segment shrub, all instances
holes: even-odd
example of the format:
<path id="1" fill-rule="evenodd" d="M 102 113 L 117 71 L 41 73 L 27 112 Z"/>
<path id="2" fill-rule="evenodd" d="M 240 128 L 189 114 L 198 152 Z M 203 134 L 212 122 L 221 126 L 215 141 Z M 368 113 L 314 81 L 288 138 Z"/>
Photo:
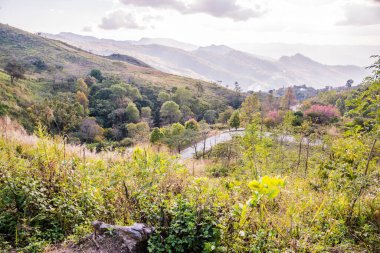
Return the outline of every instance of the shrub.
<path id="1" fill-rule="evenodd" d="M 155 233 L 150 238 L 148 242 L 148 248 L 149 252 L 184 252 L 193 253 L 204 252 L 204 249 L 210 244 L 216 244 L 219 238 L 219 231 L 217 228 L 217 221 L 215 216 L 209 208 L 197 209 L 196 205 L 183 198 L 179 195 L 174 203 L 166 209 L 161 209 L 161 213 L 165 213 L 167 225 L 156 226 Z"/>
<path id="2" fill-rule="evenodd" d="M 304 115 L 308 118 L 314 123 L 321 124 L 326 124 L 338 119 L 339 115 L 339 111 L 335 106 L 329 105 L 312 105 L 309 109 L 304 112 Z"/>
<path id="3" fill-rule="evenodd" d="M 279 112 L 280 111 L 271 111 L 269 112 L 268 112 L 264 120 L 264 124 L 269 128 L 274 127 L 280 123 L 281 123 L 282 118 Z"/>

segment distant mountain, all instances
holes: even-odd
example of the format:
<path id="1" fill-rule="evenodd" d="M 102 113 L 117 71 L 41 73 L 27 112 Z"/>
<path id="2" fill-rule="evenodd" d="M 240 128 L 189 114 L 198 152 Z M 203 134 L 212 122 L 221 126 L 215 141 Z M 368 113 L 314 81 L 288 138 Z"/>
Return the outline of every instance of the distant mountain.
<path id="1" fill-rule="evenodd" d="M 373 62 L 369 56 L 380 53 L 380 43 L 377 45 L 317 45 L 297 44 L 275 43 L 236 43 L 229 45 L 234 48 L 254 54 L 260 54 L 277 59 L 284 55 L 292 55 L 300 53 L 321 63 L 332 65 L 338 65 L 342 64 L 344 65 L 351 64 L 359 66 L 370 66 Z"/>
<path id="2" fill-rule="evenodd" d="M 191 51 L 195 50 L 199 48 L 198 46 L 187 43 L 182 42 L 171 39 L 165 38 L 143 38 L 138 41 L 134 42 L 134 44 L 139 45 L 147 45 L 156 44 L 165 46 L 170 47 L 182 49 L 187 51 Z"/>
<path id="3" fill-rule="evenodd" d="M 120 41 L 77 35 L 69 33 L 62 33 L 55 35 L 47 34 L 43 36 L 63 41 L 81 48 L 101 55 L 120 54 L 126 54 L 142 61 L 153 67 L 165 72 L 206 80 L 217 82 L 224 86 L 233 87 L 234 83 L 238 82 L 243 90 L 266 90 L 295 85 L 307 85 L 316 88 L 344 85 L 348 79 L 352 79 L 357 83 L 361 82 L 363 78 L 369 74 L 364 68 L 351 65 L 345 66 L 341 65 L 335 66 L 322 64 L 300 54 L 296 54 L 292 56 L 284 56 L 277 60 L 254 55 L 231 48 L 224 45 L 213 45 L 206 47 L 200 47 L 191 51 L 185 50 L 178 47 L 168 46 L 167 40 L 144 39 L 139 41 Z"/>

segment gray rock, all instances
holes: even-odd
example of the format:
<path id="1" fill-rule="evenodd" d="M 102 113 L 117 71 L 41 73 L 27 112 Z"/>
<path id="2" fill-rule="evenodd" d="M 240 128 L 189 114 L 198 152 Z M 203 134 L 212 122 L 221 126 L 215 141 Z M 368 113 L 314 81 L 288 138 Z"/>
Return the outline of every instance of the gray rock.
<path id="1" fill-rule="evenodd" d="M 85 244 L 83 244 L 81 248 L 82 252 L 93 252 L 95 248 L 97 252 L 106 253 L 143 253 L 147 252 L 147 242 L 150 236 L 153 232 L 154 228 L 141 223 L 136 223 L 132 226 L 119 226 L 107 224 L 103 222 L 99 221 L 94 221 L 92 224 L 94 228 L 94 232 L 89 238 Z M 89 251 L 89 247 L 91 250 Z"/>

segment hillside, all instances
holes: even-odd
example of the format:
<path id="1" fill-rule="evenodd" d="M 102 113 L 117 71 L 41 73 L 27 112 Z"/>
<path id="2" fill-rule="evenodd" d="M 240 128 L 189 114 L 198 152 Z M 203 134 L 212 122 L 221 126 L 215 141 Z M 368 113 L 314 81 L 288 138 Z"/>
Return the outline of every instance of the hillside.
<path id="1" fill-rule="evenodd" d="M 122 57 L 115 60 L 109 59 L 96 55 L 59 41 L 49 39 L 14 28 L 7 25 L 0 24 L 0 68 L 4 68 L 6 61 L 15 60 L 22 63 L 26 68 L 31 78 L 42 78 L 57 81 L 70 76 L 78 77 L 85 76 L 89 73 L 91 69 L 99 69 L 103 72 L 109 75 L 114 75 L 126 81 L 134 80 L 135 84 L 142 87 L 150 87 L 156 90 L 160 89 L 165 90 L 169 90 L 174 87 L 184 87 L 195 91 L 195 84 L 200 81 L 192 79 L 165 73 L 147 66 L 148 65 L 137 60 L 131 61 L 132 57 L 127 61 Z M 201 82 L 204 87 L 204 95 L 212 99 L 218 99 L 232 95 L 232 92 L 214 84 L 207 82 Z M 36 66 L 38 62 L 43 62 L 43 69 L 38 70 Z"/>
<path id="2" fill-rule="evenodd" d="M 325 65 L 299 54 L 283 57 L 278 60 L 272 60 L 268 58 L 260 57 L 224 46 L 213 45 L 192 50 L 186 47 L 160 40 L 143 40 L 144 43 L 129 41 L 118 41 L 106 39 L 99 39 L 88 36 L 83 36 L 70 33 L 61 33 L 56 35 L 44 34 L 44 36 L 66 42 L 92 52 L 104 55 L 116 53 L 131 55 L 162 71 L 206 80 L 221 81 L 223 85 L 232 86 L 237 80 L 244 90 L 267 90 L 286 86 L 306 84 L 315 88 L 344 85 L 348 79 L 352 79 L 359 84 L 368 73 L 365 69 L 357 66 L 339 66 Z"/>
<path id="3" fill-rule="evenodd" d="M 128 55 L 115 54 L 107 57 L 96 55 L 60 41 L 49 39 L 8 26 L 0 24 L 0 69 L 4 69 L 8 62 L 16 62 L 22 65 L 26 72 L 26 80 L 19 80 L 12 85 L 9 82 L 10 78 L 5 72 L 0 74 L 1 99 L 0 106 L 8 114 L 20 121 L 28 130 L 32 129 L 30 115 L 25 111 L 32 106 L 43 103 L 44 100 L 68 96 L 75 100 L 76 88 L 76 83 L 79 78 L 84 78 L 94 69 L 100 70 L 107 79 L 101 86 L 97 85 L 88 98 L 91 105 L 87 109 L 91 111 L 89 116 L 96 116 L 98 121 L 98 100 L 94 100 L 96 91 L 100 89 L 106 89 L 115 84 L 122 84 L 121 89 L 137 89 L 138 101 L 134 100 L 140 110 L 144 107 L 150 107 L 155 124 L 160 124 L 160 117 L 159 113 L 162 103 L 158 98 L 159 93 L 171 94 L 182 93 L 186 95 L 186 106 L 180 104 L 181 108 L 195 117 L 202 118 L 204 112 L 210 109 L 221 111 L 227 106 L 234 103 L 236 95 L 233 91 L 212 83 L 179 76 L 165 73 L 151 67 L 142 61 Z M 103 116 L 102 125 L 111 126 L 108 117 L 112 110 L 116 110 L 114 98 L 105 97 L 105 102 L 108 106 L 108 113 Z M 120 108 L 126 108 L 126 102 L 120 102 Z M 59 95 L 63 92 L 68 93 L 64 96 Z M 115 96 L 119 92 L 115 90 Z M 39 105 L 43 108 L 46 105 Z M 124 98 L 128 101 L 129 97 Z"/>

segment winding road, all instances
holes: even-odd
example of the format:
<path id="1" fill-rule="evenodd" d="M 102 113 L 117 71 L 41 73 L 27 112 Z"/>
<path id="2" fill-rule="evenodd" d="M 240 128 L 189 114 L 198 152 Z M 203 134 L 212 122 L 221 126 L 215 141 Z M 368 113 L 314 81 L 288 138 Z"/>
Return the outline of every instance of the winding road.
<path id="1" fill-rule="evenodd" d="M 233 136 L 242 135 L 244 134 L 244 130 L 245 129 L 241 128 L 240 129 L 228 131 L 225 131 L 215 135 L 211 136 L 206 139 L 206 145 L 205 150 L 208 151 L 214 146 L 217 144 L 225 142 L 231 140 Z M 182 160 L 193 158 L 195 154 L 194 145 L 191 146 L 181 151 L 180 154 Z M 294 136 L 288 135 L 282 135 L 278 136 L 278 138 L 285 142 L 294 143 L 298 142 Z M 321 140 L 316 140 L 310 143 L 311 146 L 316 146 L 321 145 L 323 144 Z M 202 150 L 204 141 L 198 141 L 200 142 L 196 143 L 198 152 Z M 307 144 L 308 139 L 304 137 L 302 142 L 304 143 L 302 144 Z M 265 132 L 264 134 L 265 136 L 269 136 L 272 134 L 269 132 Z"/>

